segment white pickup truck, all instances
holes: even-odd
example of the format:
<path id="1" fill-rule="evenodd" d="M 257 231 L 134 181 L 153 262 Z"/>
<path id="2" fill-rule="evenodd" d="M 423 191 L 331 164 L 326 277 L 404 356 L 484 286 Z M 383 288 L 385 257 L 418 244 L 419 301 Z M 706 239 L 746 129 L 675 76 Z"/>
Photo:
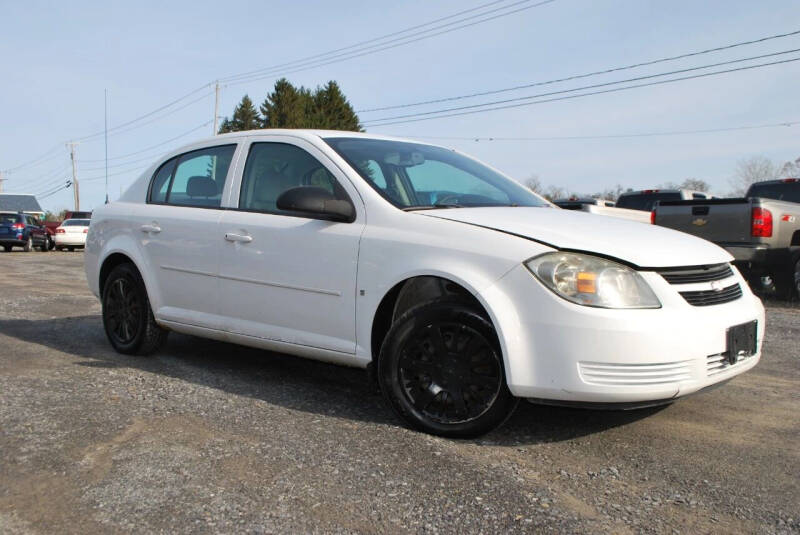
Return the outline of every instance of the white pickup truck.
<path id="1" fill-rule="evenodd" d="M 565 199 L 556 199 L 553 203 L 557 206 L 563 209 L 581 211 L 594 214 L 619 218 L 645 223 L 651 223 L 651 214 L 640 210 L 621 208 L 616 207 L 614 201 L 598 198 L 588 198 L 570 197 Z"/>

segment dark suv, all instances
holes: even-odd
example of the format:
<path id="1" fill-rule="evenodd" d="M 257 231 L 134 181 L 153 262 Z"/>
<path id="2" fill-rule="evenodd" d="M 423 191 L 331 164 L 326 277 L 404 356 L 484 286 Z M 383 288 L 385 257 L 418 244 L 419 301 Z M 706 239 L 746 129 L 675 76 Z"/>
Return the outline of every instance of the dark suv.
<path id="1" fill-rule="evenodd" d="M 26 252 L 32 250 L 35 246 L 45 253 L 49 248 L 49 242 L 46 230 L 43 224 L 35 217 L 29 214 L 8 212 L 0 212 L 0 244 L 6 252 L 10 252 L 14 246 L 22 247 Z"/>

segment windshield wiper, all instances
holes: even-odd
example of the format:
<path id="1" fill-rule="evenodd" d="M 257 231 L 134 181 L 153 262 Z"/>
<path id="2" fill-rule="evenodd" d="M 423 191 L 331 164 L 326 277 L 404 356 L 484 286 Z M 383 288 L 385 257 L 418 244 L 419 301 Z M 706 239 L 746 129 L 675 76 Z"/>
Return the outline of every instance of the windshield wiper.
<path id="1" fill-rule="evenodd" d="M 463 208 L 464 206 L 456 204 L 443 204 L 435 203 L 432 205 L 414 205 L 402 208 L 403 211 L 433 210 L 436 209 L 459 208 Z"/>

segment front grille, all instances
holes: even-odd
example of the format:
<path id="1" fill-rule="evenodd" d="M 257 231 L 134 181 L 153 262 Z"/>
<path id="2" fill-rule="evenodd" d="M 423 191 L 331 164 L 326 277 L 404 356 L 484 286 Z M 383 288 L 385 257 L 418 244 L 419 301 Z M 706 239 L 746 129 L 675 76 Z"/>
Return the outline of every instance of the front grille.
<path id="1" fill-rule="evenodd" d="M 579 363 L 580 372 L 584 380 L 589 383 L 613 386 L 642 386 L 672 383 L 684 380 L 691 379 L 691 361 L 682 361 L 671 363 L 639 364 L 626 364 L 587 362 Z"/>
<path id="2" fill-rule="evenodd" d="M 741 286 L 737 283 L 719 290 L 711 290 L 695 291 L 679 292 L 689 304 L 695 306 L 707 306 L 720 304 L 734 301 L 742 296 Z"/>
<path id="3" fill-rule="evenodd" d="M 732 367 L 734 367 L 746 360 L 752 357 L 752 354 L 745 357 L 741 357 L 732 365 L 728 359 L 728 353 L 721 353 L 719 354 L 711 355 L 707 356 L 706 366 L 708 377 L 716 375 L 725 371 Z"/>
<path id="4" fill-rule="evenodd" d="M 658 272 L 669 284 L 687 284 L 716 281 L 725 279 L 734 275 L 729 264 L 719 264 L 711 266 L 700 268 L 662 270 Z"/>

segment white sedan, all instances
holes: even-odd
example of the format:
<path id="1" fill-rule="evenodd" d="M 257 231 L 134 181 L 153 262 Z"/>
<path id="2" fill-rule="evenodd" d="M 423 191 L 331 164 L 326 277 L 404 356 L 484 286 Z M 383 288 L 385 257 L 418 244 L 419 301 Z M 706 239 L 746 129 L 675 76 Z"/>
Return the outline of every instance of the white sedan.
<path id="1" fill-rule="evenodd" d="M 75 248 L 84 248 L 90 224 L 90 219 L 66 219 L 55 231 L 55 247 L 59 250 L 67 249 L 72 252 Z"/>
<path id="2" fill-rule="evenodd" d="M 497 427 L 509 416 L 520 398 L 554 404 L 627 408 L 667 403 L 738 375 L 758 363 L 764 332 L 764 309 L 734 266 L 730 254 L 710 242 L 660 227 L 556 208 L 505 175 L 455 150 L 398 139 L 348 132 L 285 130 L 262 130 L 221 135 L 174 151 L 151 166 L 118 201 L 96 209 L 88 236 L 85 264 L 89 287 L 102 300 L 104 328 L 112 346 L 121 353 L 146 354 L 157 350 L 170 330 L 369 369 L 395 413 L 416 429 L 447 436 L 475 436 Z"/>

